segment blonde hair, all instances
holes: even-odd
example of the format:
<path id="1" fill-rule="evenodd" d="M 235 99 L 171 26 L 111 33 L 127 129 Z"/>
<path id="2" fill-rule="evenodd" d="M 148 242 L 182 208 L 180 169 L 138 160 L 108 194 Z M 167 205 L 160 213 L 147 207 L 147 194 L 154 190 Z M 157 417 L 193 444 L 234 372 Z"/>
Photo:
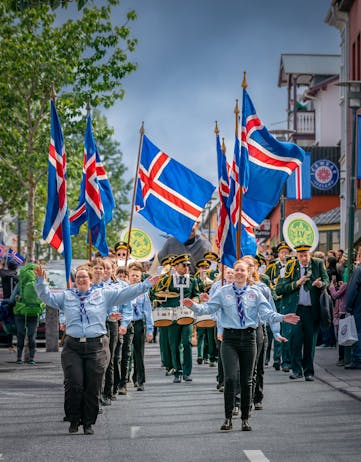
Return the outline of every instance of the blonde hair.
<path id="1" fill-rule="evenodd" d="M 251 276 L 255 282 L 260 282 L 261 279 L 260 278 L 259 272 L 257 270 L 258 265 L 258 261 L 253 257 L 250 255 L 246 255 L 241 258 L 241 261 L 249 262 L 254 263 L 254 267 Z"/>

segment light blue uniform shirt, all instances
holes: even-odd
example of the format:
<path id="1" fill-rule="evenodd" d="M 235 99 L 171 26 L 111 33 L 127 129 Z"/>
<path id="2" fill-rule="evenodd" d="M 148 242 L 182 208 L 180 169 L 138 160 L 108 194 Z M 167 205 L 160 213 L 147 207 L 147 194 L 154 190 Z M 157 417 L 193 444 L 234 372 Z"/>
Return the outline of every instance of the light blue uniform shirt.
<path id="1" fill-rule="evenodd" d="M 109 313 L 116 312 L 120 312 L 122 315 L 121 326 L 127 328 L 132 320 L 132 310 L 131 301 L 127 302 L 127 303 L 112 307 L 111 312 L 108 311 L 107 321 L 114 322 L 118 321 L 112 321 L 109 317 Z M 103 282 L 103 287 L 108 287 L 113 288 L 118 286 L 124 288 L 129 286 L 129 284 L 122 280 L 115 280 L 109 279 Z"/>
<path id="2" fill-rule="evenodd" d="M 80 300 L 73 289 L 68 289 L 60 293 L 52 293 L 49 288 L 43 277 L 36 279 L 35 288 L 39 298 L 47 305 L 55 309 L 59 309 L 64 318 L 66 326 L 66 333 L 71 336 L 76 338 L 85 337 L 98 337 L 107 333 L 105 322 L 108 313 L 112 312 L 114 306 L 126 303 L 143 293 L 147 292 L 152 285 L 147 281 L 127 287 L 121 287 L 117 285 L 100 288 L 91 288 L 90 293 L 84 301 L 84 313 L 80 312 Z"/>
<path id="3" fill-rule="evenodd" d="M 133 321 L 142 320 L 146 322 L 146 330 L 147 334 L 149 333 L 153 333 L 153 327 L 154 325 L 152 315 L 152 309 L 150 300 L 148 294 L 142 294 L 135 299 L 131 302 L 133 310 L 132 311 L 133 317 Z"/>
<path id="4" fill-rule="evenodd" d="M 260 320 L 265 323 L 269 322 L 275 338 L 280 335 L 280 323 L 283 319 L 283 315 L 273 311 L 269 303 L 258 288 L 253 286 L 248 286 L 242 297 L 242 303 L 245 322 L 243 326 L 240 325 L 240 318 L 238 312 L 236 295 L 235 295 L 232 284 L 228 284 L 218 289 L 207 303 L 201 304 L 193 304 L 192 309 L 197 315 L 211 314 L 220 311 L 220 324 L 222 328 L 237 329 L 257 328 Z"/>

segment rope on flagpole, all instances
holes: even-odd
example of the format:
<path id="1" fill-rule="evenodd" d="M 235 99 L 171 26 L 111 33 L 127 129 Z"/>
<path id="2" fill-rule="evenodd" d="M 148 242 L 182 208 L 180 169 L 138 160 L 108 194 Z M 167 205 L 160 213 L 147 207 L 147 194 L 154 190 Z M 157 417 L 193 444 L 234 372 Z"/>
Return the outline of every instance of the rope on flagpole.
<path id="1" fill-rule="evenodd" d="M 127 252 L 125 260 L 125 266 L 127 266 L 128 258 L 128 251 L 130 244 L 131 235 L 134 212 L 135 199 L 138 177 L 139 167 L 142 148 L 143 143 L 144 131 L 145 133 L 144 126 L 144 122 L 143 120 L 140 130 L 139 129 L 140 135 L 138 151 L 136 167 L 135 177 L 134 177 L 133 192 L 130 217 L 128 233 L 127 244 Z"/>

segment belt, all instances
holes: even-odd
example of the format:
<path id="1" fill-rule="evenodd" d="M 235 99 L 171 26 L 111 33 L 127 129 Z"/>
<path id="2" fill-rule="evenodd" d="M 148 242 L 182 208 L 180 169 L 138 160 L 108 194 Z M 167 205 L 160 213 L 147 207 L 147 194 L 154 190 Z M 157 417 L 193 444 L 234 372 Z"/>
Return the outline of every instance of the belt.
<path id="1" fill-rule="evenodd" d="M 235 334 L 239 334 L 241 332 L 253 332 L 257 329 L 250 327 L 245 329 L 238 328 L 240 329 L 230 328 L 224 328 L 223 331 L 226 332 Z"/>
<path id="2" fill-rule="evenodd" d="M 97 342 L 102 343 L 102 340 L 105 335 L 100 335 L 102 336 L 94 337 L 83 337 L 77 338 L 70 336 L 68 336 L 70 339 L 76 342 L 83 343 L 88 343 Z"/>

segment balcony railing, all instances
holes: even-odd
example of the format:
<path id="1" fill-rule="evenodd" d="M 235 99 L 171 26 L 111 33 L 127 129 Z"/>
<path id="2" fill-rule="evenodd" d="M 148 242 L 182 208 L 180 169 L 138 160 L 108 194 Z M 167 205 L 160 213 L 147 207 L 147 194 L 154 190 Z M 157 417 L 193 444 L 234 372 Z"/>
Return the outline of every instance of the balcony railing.
<path id="1" fill-rule="evenodd" d="M 297 134 L 302 134 L 315 135 L 315 111 L 300 111 L 296 113 L 297 119 L 297 124 L 295 128 L 294 123 L 294 113 L 290 114 L 289 119 L 289 128 L 295 130 Z"/>

